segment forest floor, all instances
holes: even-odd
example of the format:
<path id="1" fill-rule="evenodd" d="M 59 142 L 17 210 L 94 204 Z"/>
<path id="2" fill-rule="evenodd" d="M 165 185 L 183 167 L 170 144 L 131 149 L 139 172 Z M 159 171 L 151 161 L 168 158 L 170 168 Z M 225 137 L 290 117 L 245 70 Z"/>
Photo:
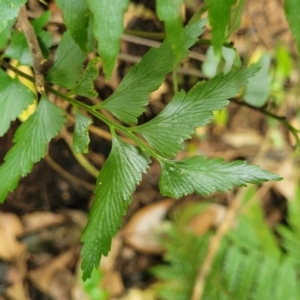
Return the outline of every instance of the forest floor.
<path id="1" fill-rule="evenodd" d="M 35 299 L 40 300 L 81 300 L 88 299 L 80 280 L 80 237 L 87 220 L 88 210 L 93 200 L 93 186 L 96 179 L 78 163 L 69 147 L 73 123 L 70 119 L 64 132 L 52 141 L 46 158 L 36 164 L 31 174 L 21 180 L 18 187 L 0 208 L 0 299 L 17 300 Z M 287 202 L 295 197 L 299 176 L 298 170 L 299 158 L 294 149 L 295 141 L 284 125 L 259 111 L 232 102 L 226 109 L 224 120 L 220 117 L 207 127 L 197 130 L 196 135 L 185 144 L 185 151 L 180 152 L 178 159 L 194 155 L 205 155 L 209 157 L 223 157 L 227 161 L 238 159 L 244 159 L 280 175 L 285 179 L 280 182 L 272 182 L 259 187 L 258 192 L 266 214 L 267 223 L 272 227 L 283 221 L 285 217 Z M 133 201 L 124 220 L 124 225 L 113 242 L 111 253 L 101 263 L 102 276 L 101 285 L 103 289 L 109 292 L 111 299 L 153 299 L 142 291 L 156 281 L 149 272 L 149 268 L 162 262 L 162 249 L 155 237 L 145 238 L 139 231 L 139 227 L 148 222 L 160 226 L 171 210 L 179 206 L 183 207 L 191 202 L 209 200 L 225 208 L 228 203 L 228 195 L 218 193 L 206 198 L 193 195 L 177 201 L 165 198 L 159 192 L 158 183 L 160 169 L 158 163 L 153 162 L 149 171 L 144 177 L 133 196 Z M 285 45 L 293 58 L 296 52 L 283 11 L 282 1 L 276 0 L 252 1 L 247 1 L 241 27 L 233 38 L 234 45 L 246 63 L 257 49 L 262 52 L 269 52 L 274 59 L 276 47 L 281 43 Z M 116 69 L 110 81 L 106 82 L 101 75 L 94 83 L 100 99 L 105 99 L 112 93 L 134 62 L 138 60 L 150 47 L 141 44 L 139 38 L 129 41 L 126 35 L 121 43 L 121 52 Z M 270 98 L 270 104 L 265 108 L 275 114 L 285 116 L 299 129 L 297 116 L 299 109 L 296 84 L 299 74 L 294 70 L 287 80 L 279 102 L 275 105 Z M 126 15 L 127 28 L 143 30 L 149 32 L 161 32 L 163 28 L 161 23 L 154 19 L 153 1 L 139 1 L 140 5 L 132 5 L 130 10 Z M 90 151 L 86 158 L 99 170 L 109 153 L 111 145 L 110 138 L 106 126 L 95 120 L 94 124 L 99 130 L 90 133 Z M 188 90 L 195 80 L 201 80 L 201 67 L 208 46 L 196 46 L 191 49 L 199 54 L 198 61 L 189 60 L 183 64 L 184 73 L 178 75 L 181 88 Z M 169 75 L 165 82 L 157 92 L 152 93 L 149 108 L 139 122 L 144 122 L 156 116 L 171 98 L 173 93 L 171 77 Z M 13 134 L 20 123 L 17 119 L 9 131 L 0 141 L 0 154 L 1 160 L 12 145 Z M 205 232 L 215 223 L 218 212 L 207 213 L 206 220 L 197 225 L 199 232 Z M 51 23 L 63 24 L 62 15 L 54 3 L 50 2 L 52 12 Z M 59 40 L 62 27 L 49 24 L 48 28 L 53 31 L 54 40 Z M 40 8 L 36 10 L 32 8 L 31 13 L 33 18 L 42 12 Z M 192 13 L 192 8 L 187 9 L 186 13 L 189 18 Z M 196 76 L 192 74 L 191 69 L 199 71 Z M 208 29 L 203 37 L 210 37 Z"/>

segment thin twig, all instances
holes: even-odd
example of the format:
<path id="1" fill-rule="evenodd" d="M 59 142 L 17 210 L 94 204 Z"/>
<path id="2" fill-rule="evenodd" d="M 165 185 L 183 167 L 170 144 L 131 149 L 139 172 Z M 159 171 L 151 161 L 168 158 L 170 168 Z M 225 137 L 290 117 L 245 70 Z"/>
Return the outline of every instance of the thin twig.
<path id="1" fill-rule="evenodd" d="M 133 43 L 150 47 L 157 48 L 161 45 L 161 42 L 136 36 L 131 35 L 127 34 L 123 34 L 121 38 L 125 41 L 128 42 Z"/>
<path id="2" fill-rule="evenodd" d="M 155 41 L 148 39 L 143 38 L 136 36 L 129 35 L 127 34 L 123 34 L 122 39 L 125 41 L 133 43 L 150 47 L 157 48 L 161 45 L 161 42 Z M 191 58 L 201 61 L 204 61 L 206 56 L 203 54 L 193 51 L 189 51 L 189 53 L 188 57 Z"/>
<path id="3" fill-rule="evenodd" d="M 60 134 L 68 146 L 72 153 L 74 157 L 77 161 L 89 174 L 95 178 L 97 178 L 99 174 L 99 170 L 92 165 L 85 157 L 84 155 L 80 153 L 76 154 L 73 149 L 72 142 L 72 138 L 65 128 L 63 129 Z"/>
<path id="4" fill-rule="evenodd" d="M 21 29 L 25 36 L 31 52 L 33 60 L 33 68 L 35 76 L 35 82 L 38 93 L 42 94 L 45 90 L 45 83 L 44 76 L 46 71 L 49 67 L 47 60 L 44 59 L 34 30 L 27 17 L 27 11 L 25 5 L 20 8 L 18 19 L 18 23 Z"/>
<path id="5" fill-rule="evenodd" d="M 193 68 L 185 68 L 181 67 L 177 68 L 177 74 L 188 75 L 198 77 L 202 79 L 207 77 L 205 74 L 197 69 Z M 141 56 L 131 55 L 127 53 L 121 53 L 118 55 L 118 59 L 133 63 L 137 63 L 141 61 L 142 57 Z"/>
<path id="6" fill-rule="evenodd" d="M 137 30 L 125 29 L 124 32 L 126 34 L 139 37 L 144 38 L 155 40 L 159 40 L 160 41 L 165 39 L 166 38 L 166 34 L 162 32 L 163 33 L 153 32 L 149 32 Z M 208 45 L 206 46 L 212 45 L 211 40 L 207 39 L 198 38 L 198 41 L 195 43 L 198 45 Z M 223 46 L 230 48 L 233 48 L 234 46 L 232 42 L 225 42 L 224 41 Z"/>
<path id="7" fill-rule="evenodd" d="M 267 182 L 258 189 L 255 193 L 246 203 L 241 206 L 241 214 L 245 214 L 245 212 L 253 206 L 258 199 L 263 199 L 273 187 L 274 186 L 274 182 L 270 182 Z"/>
<path id="8" fill-rule="evenodd" d="M 113 140 L 112 139 L 112 137 L 110 133 L 109 132 L 97 127 L 93 125 L 91 125 L 88 127 L 88 131 L 96 135 L 109 141 Z M 72 115 L 68 114 L 67 113 L 67 118 L 73 123 L 75 123 L 75 119 Z"/>
<path id="9" fill-rule="evenodd" d="M 213 261 L 218 251 L 223 238 L 227 232 L 227 231 L 231 229 L 232 223 L 235 218 L 237 210 L 239 209 L 241 201 L 241 197 L 237 196 L 231 201 L 225 216 L 217 230 L 214 236 L 211 238 L 207 254 L 201 267 L 197 275 L 191 300 L 197 300 L 201 299 L 204 291 L 205 283 L 207 276 L 210 272 Z"/>
<path id="10" fill-rule="evenodd" d="M 51 167 L 61 175 L 67 179 L 71 182 L 78 184 L 89 190 L 93 191 L 95 187 L 94 185 L 87 182 L 71 174 L 65 170 L 58 164 L 53 160 L 49 154 L 46 154 L 45 157 L 46 162 L 48 163 L 50 167 Z"/>
<path id="11" fill-rule="evenodd" d="M 283 116 L 279 116 L 263 109 L 263 108 L 253 106 L 245 102 L 240 101 L 232 98 L 230 101 L 241 106 L 244 106 L 249 108 L 253 110 L 255 110 L 279 121 L 282 122 L 282 121 L 286 121 L 286 118 Z"/>
<path id="12" fill-rule="evenodd" d="M 135 30 L 125 28 L 124 30 L 124 34 L 128 35 L 142 38 L 155 41 L 162 41 L 166 38 L 166 34 L 163 32 L 151 32 L 147 31 Z M 205 45 L 209 46 L 212 45 L 211 41 L 210 39 L 206 39 L 198 38 L 196 45 Z M 47 24 L 49 25 L 54 25 L 58 27 L 60 29 L 64 31 L 66 30 L 66 27 L 64 23 L 52 21 Z M 234 48 L 234 43 L 232 42 L 224 42 L 222 45 L 228 48 Z"/>
<path id="13" fill-rule="evenodd" d="M 262 108 L 253 106 L 245 102 L 234 99 L 231 99 L 230 101 L 237 104 L 241 106 L 244 106 L 261 113 L 270 117 L 278 121 L 282 124 L 291 132 L 294 137 L 296 141 L 296 144 L 299 148 L 300 144 L 300 139 L 298 134 L 300 131 L 300 130 L 292 126 L 284 116 L 279 116 L 268 111 Z"/>

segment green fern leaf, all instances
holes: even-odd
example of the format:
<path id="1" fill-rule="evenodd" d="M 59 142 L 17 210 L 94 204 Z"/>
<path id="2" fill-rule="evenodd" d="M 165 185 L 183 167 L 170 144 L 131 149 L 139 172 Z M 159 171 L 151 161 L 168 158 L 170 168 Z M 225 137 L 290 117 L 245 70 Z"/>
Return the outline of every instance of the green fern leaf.
<path id="1" fill-rule="evenodd" d="M 48 73 L 46 79 L 51 82 L 55 84 L 59 85 L 68 89 L 74 88 L 80 76 L 80 72 L 82 68 L 82 65 L 85 59 L 85 54 L 75 42 L 72 37 L 69 31 L 64 33 L 64 34 L 58 46 L 57 50 L 55 54 L 54 64 Z"/>
<path id="2" fill-rule="evenodd" d="M 5 29 L 8 22 L 9 21 L 14 18 L 17 17 L 19 10 L 22 5 L 26 3 L 26 0 L 12 0 L 8 1 L 1 1 L 0 4 L 0 10 L 1 14 L 0 23 L 0 33 Z"/>
<path id="3" fill-rule="evenodd" d="M 97 97 L 97 93 L 94 89 L 93 81 L 97 78 L 99 72 L 97 66 L 96 67 L 97 63 L 101 60 L 97 57 L 95 57 L 95 58 L 91 60 L 81 76 L 78 81 L 76 85 L 71 93 L 75 92 L 75 94 L 91 98 Z"/>
<path id="4" fill-rule="evenodd" d="M 96 107 L 110 111 L 115 117 L 128 124 L 136 123 L 138 118 L 145 110 L 144 106 L 148 104 L 148 98 L 150 93 L 158 88 L 162 82 L 165 75 L 171 71 L 176 62 L 176 58 L 168 40 L 165 40 L 159 48 L 149 50 L 143 57 L 140 63 L 133 66 L 123 79 L 120 85 L 116 90 L 111 97 Z M 184 33 L 184 43 L 183 56 L 188 54 L 187 49 L 195 43 L 198 36 L 203 32 L 203 27 L 206 21 L 202 21 L 196 23 L 189 27 L 185 28 Z"/>
<path id="5" fill-rule="evenodd" d="M 257 267 L 257 273 L 255 279 L 255 284 L 253 287 L 252 293 L 251 294 L 253 299 L 263 300 L 264 299 L 274 299 L 271 297 L 272 293 L 274 281 L 274 278 L 276 278 L 276 271 L 279 267 L 280 264 L 278 259 L 274 259 L 274 257 L 269 257 L 268 255 L 264 255 L 264 258 L 263 258 L 259 260 L 259 263 L 260 264 L 256 263 Z M 281 287 L 281 283 L 278 282 L 277 285 L 278 283 Z M 247 259 L 247 256 L 245 256 L 245 259 Z"/>
<path id="6" fill-rule="evenodd" d="M 129 4 L 129 0 L 87 0 L 89 8 L 93 15 L 93 32 L 95 37 L 98 42 L 98 50 L 101 57 L 103 61 L 103 68 L 107 79 L 111 76 L 119 50 L 120 39 L 123 32 L 123 15 L 127 8 Z"/>
<path id="7" fill-rule="evenodd" d="M 101 171 L 96 183 L 95 196 L 94 202 L 91 208 L 88 222 L 83 234 L 82 239 L 84 243 L 81 254 L 83 258 L 82 267 L 84 280 L 90 277 L 93 268 L 98 268 L 101 256 L 106 255 L 110 249 L 111 239 L 116 233 L 122 222 L 122 218 L 131 200 L 131 195 L 134 190 L 136 185 L 142 179 L 142 173 L 146 171 L 150 162 L 149 156 L 141 152 L 134 146 L 127 144 L 116 137 L 113 137 L 113 143 L 111 152 Z"/>
<path id="8" fill-rule="evenodd" d="M 51 102 L 43 95 L 36 111 L 20 126 L 15 134 L 14 141 L 15 145 L 10 150 L 4 158 L 4 163 L 0 168 L 0 180 L 1 184 L 0 195 L 0 202 L 4 201 L 9 193 L 15 189 L 21 177 L 25 176 L 32 170 L 34 163 L 37 162 L 44 156 L 48 142 L 59 133 L 66 120 L 64 111 Z"/>
<path id="9" fill-rule="evenodd" d="M 0 49 L 2 49 L 6 48 L 7 44 L 11 37 L 12 28 L 13 24 L 14 26 L 15 20 L 9 20 L 5 28 L 0 34 Z"/>
<path id="10" fill-rule="evenodd" d="M 217 0 L 204 0 L 207 5 L 208 9 L 209 21 L 212 28 L 212 43 L 214 47 L 215 52 L 219 54 L 221 51 L 222 45 L 227 37 L 227 31 L 230 20 L 231 11 L 231 7 L 238 1 L 236 0 L 225 0 L 221 1 Z"/>
<path id="11" fill-rule="evenodd" d="M 86 0 L 56 0 L 57 4 L 62 11 L 65 23 L 75 41 L 80 47 L 82 51 L 87 52 L 88 36 L 88 32 L 87 32 L 89 24 L 89 12 Z"/>
<path id="12" fill-rule="evenodd" d="M 196 127 L 204 126 L 213 119 L 213 111 L 221 109 L 230 102 L 227 99 L 236 95 L 250 77 L 254 75 L 258 68 L 254 67 L 253 68 L 245 69 L 238 71 L 231 71 L 225 75 L 221 74 L 207 82 L 198 84 L 186 94 L 182 91 L 175 95 L 172 100 L 158 116 L 149 122 L 137 127 L 135 130 L 144 136 L 151 146 L 164 156 L 169 157 L 173 156 L 183 148 L 182 142 L 190 137 Z"/>
<path id="13" fill-rule="evenodd" d="M 300 258 L 299 254 L 300 244 L 300 222 L 299 218 L 300 202 L 300 189 L 298 188 L 293 199 L 288 202 L 288 217 L 287 221 L 289 226 L 284 225 L 280 225 L 276 228 L 282 239 L 282 245 L 289 257 L 293 259 L 300 269 Z"/>
<path id="14" fill-rule="evenodd" d="M 6 133 L 9 128 L 11 121 L 15 120 L 20 113 L 24 110 L 33 102 L 35 97 L 34 94 L 17 79 L 13 79 L 9 76 L 0 68 L 0 107 L 1 105 L 0 114 L 0 136 L 2 136 Z"/>
<path id="15" fill-rule="evenodd" d="M 271 299 L 281 300 L 282 299 L 293 300 L 300 296 L 299 281 L 299 277 L 297 277 L 297 272 L 293 260 L 289 257 L 284 257 L 281 262 L 274 277 L 277 279 L 273 283 L 272 294 Z"/>
<path id="16" fill-rule="evenodd" d="M 75 115 L 75 123 L 73 139 L 73 148 L 75 153 L 87 153 L 88 151 L 88 145 L 90 141 L 89 137 L 88 128 L 93 122 L 90 118 L 84 115 L 78 111 Z"/>
<path id="17" fill-rule="evenodd" d="M 296 0 L 285 0 L 284 3 L 285 14 L 291 30 L 294 37 L 296 41 L 299 53 L 300 53 L 300 25 L 299 21 L 300 7 L 300 1 Z"/>
<path id="18" fill-rule="evenodd" d="M 207 195 L 217 191 L 223 192 L 232 189 L 233 185 L 240 186 L 244 186 L 248 183 L 261 183 L 262 181 L 275 180 L 281 180 L 280 176 L 265 171 L 254 165 L 248 165 L 243 161 L 236 161 L 228 163 L 224 163 L 224 160 L 220 158 L 210 159 L 205 159 L 207 157 L 199 156 L 189 158 L 179 161 L 173 161 L 161 160 L 162 171 L 160 179 L 160 190 L 163 195 L 172 197 L 176 199 L 194 192 L 204 195 Z"/>
<path id="19" fill-rule="evenodd" d="M 167 37 L 173 47 L 173 50 L 178 60 L 180 59 L 181 55 L 182 48 L 183 42 L 183 34 L 182 13 L 181 6 L 184 0 L 178 0 L 174 1 L 174 0 L 169 1 L 163 0 L 156 0 L 156 8 L 157 14 L 160 20 L 164 21 Z"/>

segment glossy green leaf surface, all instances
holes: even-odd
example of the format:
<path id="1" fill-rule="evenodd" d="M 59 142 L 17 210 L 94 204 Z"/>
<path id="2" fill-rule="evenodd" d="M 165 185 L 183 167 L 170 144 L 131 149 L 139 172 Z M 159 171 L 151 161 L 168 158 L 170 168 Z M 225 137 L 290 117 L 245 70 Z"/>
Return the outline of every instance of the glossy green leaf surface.
<path id="1" fill-rule="evenodd" d="M 228 99 L 236 95 L 241 89 L 249 78 L 253 76 L 258 69 L 254 66 L 253 68 L 245 69 L 238 71 L 231 71 L 225 75 L 220 74 L 209 81 L 200 83 L 194 86 L 187 94 L 183 91 L 176 94 L 168 105 L 163 110 L 159 115 L 150 121 L 136 128 L 136 131 L 143 135 L 152 147 L 164 156 L 171 157 L 178 153 L 183 147 L 182 142 L 187 139 L 193 134 L 196 127 L 200 127 L 205 125 L 211 121 L 213 117 L 213 111 L 221 109 L 229 103 Z"/>
<path id="2" fill-rule="evenodd" d="M 122 218 L 125 213 L 127 208 L 131 201 L 131 195 L 137 185 L 140 181 L 150 162 L 148 155 L 140 152 L 137 148 L 122 141 L 118 137 L 113 137 L 113 143 L 111 152 L 101 171 L 96 184 L 94 201 L 89 215 L 89 219 L 82 237 L 83 246 L 81 254 L 83 258 L 82 266 L 83 274 L 83 279 L 87 279 L 91 274 L 94 268 L 98 268 L 101 256 L 107 255 L 111 245 L 111 241 L 117 232 L 122 223 Z"/>
<path id="3" fill-rule="evenodd" d="M 97 57 L 90 61 L 88 65 L 81 76 L 76 84 L 76 85 L 73 90 L 75 94 L 87 97 L 92 98 L 96 97 L 98 95 L 94 88 L 93 82 L 97 77 L 99 73 L 97 66 L 96 66 L 100 59 Z"/>
<path id="4" fill-rule="evenodd" d="M 86 0 L 56 0 L 57 4 L 63 13 L 64 21 L 67 27 L 70 31 L 73 38 L 83 51 L 86 52 L 87 50 L 88 37 L 89 15 L 89 10 L 87 5 Z"/>
<path id="5" fill-rule="evenodd" d="M 13 142 L 15 143 L 14 145 L 5 156 L 3 165 L 0 168 L 0 180 L 1 184 L 0 195 L 0 202 L 4 201 L 9 193 L 15 189 L 21 177 L 26 176 L 32 169 L 34 164 L 40 160 L 44 155 L 49 141 L 59 133 L 66 120 L 65 112 L 47 99 L 44 95 L 42 97 L 37 109 L 18 129 L 15 134 Z"/>
<path id="6" fill-rule="evenodd" d="M 181 55 L 183 40 L 183 33 L 182 12 L 181 7 L 184 0 L 156 0 L 156 8 L 157 14 L 160 20 L 164 22 L 166 34 L 169 41 L 173 48 L 176 57 L 180 60 Z"/>
<path id="7" fill-rule="evenodd" d="M 28 1 L 24 0 L 14 0 L 6 1 L 8 0 L 3 0 L 1 1 L 0 2 L 0 10 L 1 14 L 0 19 L 0 33 L 5 29 L 8 22 L 12 19 L 16 17 L 17 17 L 20 7 Z"/>
<path id="8" fill-rule="evenodd" d="M 298 49 L 299 54 L 300 52 L 300 23 L 299 19 L 300 13 L 300 1 L 298 0 L 285 0 L 284 3 L 285 14 L 291 30 L 294 37 L 296 41 Z"/>
<path id="9" fill-rule="evenodd" d="M 223 1 L 215 0 L 204 0 L 208 8 L 209 22 L 212 28 L 212 37 L 211 37 L 215 52 L 218 54 L 220 53 L 222 45 L 227 37 L 227 31 L 230 20 L 231 12 L 231 8 L 236 2 L 236 0 L 221 0 Z"/>
<path id="10" fill-rule="evenodd" d="M 1 69 L 0 70 L 0 123 L 0 136 L 2 136 L 6 133 L 10 126 L 10 122 L 16 119 L 18 115 L 30 105 L 34 100 L 35 96 L 30 89 L 26 87 L 17 79 L 13 79 L 9 76 Z"/>
<path id="11" fill-rule="evenodd" d="M 198 37 L 203 33 L 205 29 L 204 27 L 207 23 L 207 19 L 202 19 L 204 20 L 197 21 L 191 24 L 184 27 L 183 32 L 183 39 L 181 60 L 182 60 L 188 56 L 190 52 L 189 49 L 192 46 L 198 41 Z"/>
<path id="12" fill-rule="evenodd" d="M 76 112 L 75 117 L 75 124 L 73 138 L 73 148 L 75 153 L 87 153 L 88 151 L 88 147 L 90 140 L 88 130 L 88 128 L 93 122 L 90 118 L 86 116 L 79 112 Z"/>
<path id="13" fill-rule="evenodd" d="M 281 180 L 282 178 L 265 170 L 260 169 L 258 166 L 253 165 L 249 165 L 244 161 L 237 161 L 226 163 L 221 158 L 209 159 L 202 156 L 188 158 L 180 161 L 160 161 L 162 169 L 160 180 L 160 190 L 163 195 L 175 198 L 177 199 L 181 197 L 195 192 L 202 195 L 207 195 L 217 191 L 224 192 L 233 188 L 233 186 L 244 186 L 248 183 L 260 183 L 264 181 L 275 180 Z"/>
<path id="14" fill-rule="evenodd" d="M 106 78 L 110 78 L 115 65 L 116 58 L 119 53 L 120 45 L 120 39 L 123 32 L 123 16 L 129 4 L 129 0 L 87 0 L 88 6 L 93 16 L 93 32 L 95 37 L 98 42 L 98 50 L 101 57 L 103 61 L 103 67 Z"/>
<path id="15" fill-rule="evenodd" d="M 82 65 L 85 59 L 85 54 L 75 42 L 71 35 L 69 31 L 64 33 L 64 34 L 59 44 L 55 54 L 55 57 L 53 66 L 48 73 L 46 79 L 51 82 L 66 88 L 71 89 L 75 87 L 76 83 L 80 76 L 80 72 L 82 68 Z"/>
<path id="16" fill-rule="evenodd" d="M 169 73 L 172 69 L 177 60 L 172 49 L 172 47 L 168 40 L 165 40 L 158 49 L 150 49 L 143 57 L 141 62 L 132 67 L 128 73 L 125 76 L 120 85 L 112 95 L 98 107 L 108 110 L 116 117 L 125 123 L 129 124 L 136 123 L 138 118 L 145 110 L 144 106 L 148 104 L 148 98 L 150 93 L 158 88 L 164 79 L 165 74 Z M 189 27 L 186 27 L 184 31 L 184 47 L 182 57 L 187 56 L 189 52 L 186 50 L 196 42 L 198 36 L 203 32 L 204 21 L 196 23 Z"/>

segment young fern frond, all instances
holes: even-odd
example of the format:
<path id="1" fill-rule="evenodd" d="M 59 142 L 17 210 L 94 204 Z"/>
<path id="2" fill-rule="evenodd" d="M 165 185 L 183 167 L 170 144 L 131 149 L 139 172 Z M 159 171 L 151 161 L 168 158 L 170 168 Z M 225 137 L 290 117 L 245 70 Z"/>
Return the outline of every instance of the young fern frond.
<path id="1" fill-rule="evenodd" d="M 229 103 L 229 99 L 239 93 L 249 78 L 257 72 L 256 67 L 233 70 L 225 75 L 221 73 L 210 81 L 197 83 L 189 92 L 178 92 L 158 116 L 151 121 L 140 126 L 136 126 L 137 120 L 145 110 L 151 92 L 159 88 L 166 75 L 177 68 L 179 61 L 188 55 L 188 49 L 197 42 L 198 36 L 203 33 L 206 20 L 200 21 L 181 29 L 182 20 L 178 20 L 182 1 L 176 1 L 177 6 L 170 19 L 166 17 L 167 6 L 158 1 L 160 18 L 166 22 L 167 37 L 158 49 L 149 49 L 140 62 L 131 68 L 113 94 L 99 104 L 89 105 L 80 100 L 76 99 L 76 95 L 94 98 L 97 94 L 93 87 L 93 81 L 98 75 L 97 65 L 99 58 L 92 59 L 83 71 L 83 66 L 87 53 L 94 50 L 94 41 L 97 41 L 104 71 L 107 77 L 111 75 L 119 49 L 119 40 L 123 31 L 123 15 L 130 1 L 118 0 L 116 4 L 109 0 L 76 0 L 77 5 L 68 10 L 68 1 L 57 1 L 63 12 L 67 29 L 58 45 L 55 55 L 53 65 L 45 76 L 46 85 L 39 91 L 51 92 L 72 105 L 75 112 L 74 152 L 87 152 L 89 143 L 88 128 L 92 121 L 91 116 L 100 120 L 108 126 L 112 136 L 112 149 L 98 177 L 95 188 L 95 198 L 89 214 L 89 219 L 82 237 L 83 245 L 81 254 L 83 258 L 82 267 L 84 280 L 90 276 L 94 268 L 98 267 L 102 255 L 107 255 L 113 238 L 122 223 L 122 219 L 131 201 L 131 196 L 153 158 L 161 164 L 160 190 L 162 194 L 176 198 L 195 192 L 204 195 L 218 191 L 230 190 L 235 186 L 243 186 L 249 183 L 259 183 L 270 180 L 281 180 L 280 176 L 241 161 L 225 163 L 223 159 L 209 159 L 199 156 L 176 161 L 174 157 L 183 147 L 184 141 L 190 138 L 196 127 L 204 126 L 212 120 L 213 112 L 222 108 Z M 55 104 L 49 101 L 46 94 L 42 94 L 36 112 L 21 125 L 15 134 L 14 145 L 4 158 L 4 162 L 0 168 L 0 202 L 4 201 L 9 193 L 15 189 L 21 177 L 26 176 L 32 169 L 34 164 L 44 156 L 48 143 L 61 131 L 66 120 L 65 112 Z M 0 112 L 0 136 L 7 131 L 10 123 L 32 100 L 31 95 L 22 84 L 8 78 L 4 71 L 0 72 L 0 101 L 6 109 Z M 7 47 L 3 54 L 3 58 L 17 58 L 22 64 L 37 67 L 29 48 L 24 33 L 14 30 L 11 40 L 5 36 Z M 32 23 L 31 36 L 41 41 L 42 54 L 47 58 L 52 42 L 51 34 L 43 30 L 51 14 L 46 13 Z M 0 4 L 0 33 L 12 28 L 10 21 L 16 16 L 21 5 L 27 2 L 22 0 L 12 0 L 10 4 Z M 178 265 L 177 277 L 182 269 L 191 279 L 196 273 L 195 265 L 192 257 L 190 263 Z M 198 267 L 203 257 L 204 246 L 200 243 L 194 249 Z M 179 31 L 178 41 L 170 24 L 175 21 Z M 226 15 L 225 22 L 220 22 L 222 26 L 216 32 L 224 31 L 227 26 Z M 183 294 L 190 290 L 189 279 L 181 292 Z M 187 243 L 194 247 L 194 238 L 188 234 Z M 4 60 L 0 61 L 4 69 L 13 68 Z M 133 141 L 132 145 L 123 141 L 122 136 Z M 100 111 L 105 110 L 113 116 L 108 117 Z M 183 258 L 185 254 L 184 250 L 177 255 Z M 16 103 L 15 107 L 8 105 L 8 101 Z M 69 90 L 61 93 L 60 87 Z M 54 88 L 50 85 L 55 83 L 59 88 Z M 42 63 L 44 57 L 38 57 Z M 122 123 L 116 121 L 113 117 L 119 119 Z M 249 288 L 249 282 L 243 284 Z M 25 75 L 16 70 L 20 76 Z M 31 26 L 27 19 L 27 26 Z M 178 256 L 174 253 L 174 260 Z"/>
<path id="2" fill-rule="evenodd" d="M 249 209 L 247 216 L 241 216 L 235 229 L 228 233 L 223 240 L 205 283 L 205 288 L 202 299 L 207 300 L 221 299 L 228 300 L 237 299 L 235 300 L 253 299 L 257 300 L 272 299 L 278 300 L 283 299 L 293 300 L 300 293 L 299 280 L 299 264 L 289 252 L 285 253 L 282 249 L 274 234 L 263 220 L 262 210 L 258 204 Z M 166 250 L 164 257 L 168 265 L 162 265 L 152 268 L 153 273 L 159 281 L 155 286 L 157 293 L 163 300 L 176 299 L 190 299 L 197 272 L 203 261 L 212 232 L 199 237 L 188 231 L 179 222 L 175 222 L 169 233 L 162 242 Z M 267 234 L 272 234 L 269 239 L 265 238 Z M 269 242 L 272 245 L 264 245 Z"/>
<path id="3" fill-rule="evenodd" d="M 289 257 L 291 257 L 298 266 L 298 274 L 300 274 L 300 258 L 299 254 L 300 244 L 300 221 L 299 217 L 300 205 L 300 190 L 298 187 L 295 197 L 289 202 L 288 211 L 288 217 L 287 221 L 289 226 L 279 226 L 277 229 L 282 239 L 282 244 Z"/>

